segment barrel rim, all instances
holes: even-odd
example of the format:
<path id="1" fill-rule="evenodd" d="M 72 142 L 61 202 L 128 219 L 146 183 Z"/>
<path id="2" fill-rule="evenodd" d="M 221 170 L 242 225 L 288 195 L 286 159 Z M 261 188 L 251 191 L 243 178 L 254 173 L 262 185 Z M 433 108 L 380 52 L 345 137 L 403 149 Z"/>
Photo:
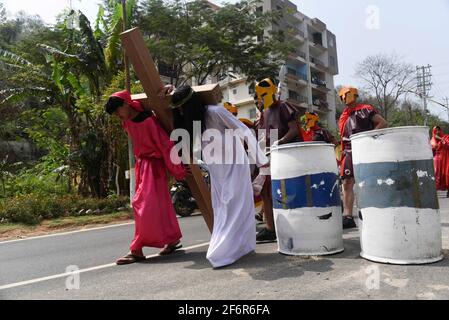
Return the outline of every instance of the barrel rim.
<path id="1" fill-rule="evenodd" d="M 299 147 L 318 146 L 330 146 L 335 147 L 334 145 L 329 143 L 317 141 L 312 141 L 314 142 L 303 142 L 287 144 L 275 146 L 271 147 L 271 152 L 281 150 L 294 148 Z"/>
<path id="2" fill-rule="evenodd" d="M 398 131 L 414 129 L 425 129 L 428 131 L 431 129 L 427 126 L 402 126 L 404 127 L 399 127 L 387 128 L 375 130 L 367 131 L 355 134 L 350 136 L 351 141 L 362 138 L 362 137 L 373 136 L 375 135 L 388 133 L 394 131 Z"/>

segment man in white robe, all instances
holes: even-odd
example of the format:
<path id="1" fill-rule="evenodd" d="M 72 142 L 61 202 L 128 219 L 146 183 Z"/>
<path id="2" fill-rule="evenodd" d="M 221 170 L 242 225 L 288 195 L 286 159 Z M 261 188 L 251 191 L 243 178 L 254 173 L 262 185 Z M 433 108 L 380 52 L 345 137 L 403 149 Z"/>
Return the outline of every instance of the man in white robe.
<path id="1" fill-rule="evenodd" d="M 221 105 L 206 105 L 199 95 L 193 91 L 191 87 L 187 85 L 176 89 L 172 97 L 172 105 L 175 127 L 187 130 L 193 145 L 194 159 L 198 153 L 197 147 L 201 146 L 203 159 L 209 170 L 212 204 L 214 215 L 214 224 L 210 243 L 207 254 L 207 258 L 215 269 L 232 264 L 245 255 L 255 250 L 256 242 L 256 227 L 254 219 L 255 211 L 250 171 L 250 162 L 256 164 L 260 167 L 269 165 L 269 162 L 257 141 L 254 133 Z M 245 150 L 244 143 L 248 146 L 248 156 Z M 202 130 L 195 132 L 195 127 Z"/>
<path id="2" fill-rule="evenodd" d="M 243 256 L 255 250 L 256 242 L 256 228 L 254 219 L 255 213 L 250 168 L 250 160 L 244 149 L 244 142 L 247 143 L 249 154 L 254 156 L 250 159 L 260 167 L 268 164 L 268 160 L 259 146 L 255 136 L 251 130 L 221 106 L 208 106 L 205 119 L 206 123 L 206 131 L 203 137 L 203 159 L 208 166 L 211 180 L 211 194 L 214 213 L 214 224 L 212 236 L 207 254 L 207 258 L 215 268 L 232 264 Z M 232 135 L 231 131 L 225 132 L 228 128 L 238 135 L 231 139 Z M 209 132 L 213 135 L 214 139 L 208 139 Z"/>

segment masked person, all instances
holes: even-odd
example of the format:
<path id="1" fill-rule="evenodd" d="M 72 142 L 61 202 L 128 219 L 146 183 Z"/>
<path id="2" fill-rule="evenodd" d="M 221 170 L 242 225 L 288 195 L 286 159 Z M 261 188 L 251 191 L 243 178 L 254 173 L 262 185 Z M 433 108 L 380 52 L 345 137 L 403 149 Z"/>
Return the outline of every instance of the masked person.
<path id="1" fill-rule="evenodd" d="M 433 128 L 432 133 L 431 145 L 433 150 L 434 158 L 435 179 L 437 190 L 443 191 L 447 191 L 447 197 L 449 197 L 449 135 L 445 135 L 442 130 L 439 126 Z"/>
<path id="2" fill-rule="evenodd" d="M 290 143 L 299 142 L 303 141 L 298 130 L 296 116 L 297 111 L 292 106 L 285 102 L 276 99 L 277 87 L 271 79 L 267 78 L 256 84 L 256 90 L 257 98 L 263 111 L 257 128 L 266 131 L 264 135 L 267 147 L 270 147 Z M 261 194 L 264 205 L 264 212 L 266 223 L 266 227 L 261 230 L 257 235 L 257 242 L 267 242 L 276 241 L 275 224 L 274 222 L 271 183 L 271 177 L 267 176 L 266 180 L 262 189 Z M 279 140 L 271 141 L 271 136 L 274 130 L 277 130 Z"/>
<path id="3" fill-rule="evenodd" d="M 198 94 L 189 86 L 182 86 L 175 91 L 172 97 L 172 106 L 175 123 L 175 127 L 185 129 L 190 135 L 191 145 L 196 146 L 199 141 L 201 144 L 203 161 L 208 165 L 210 177 L 212 205 L 214 213 L 214 221 L 212 234 L 207 254 L 207 258 L 215 269 L 232 264 L 245 255 L 255 250 L 256 227 L 254 221 L 255 212 L 251 182 L 250 163 L 244 148 L 244 142 L 246 142 L 250 154 L 254 155 L 253 160 L 259 167 L 267 164 L 268 160 L 258 146 L 256 138 L 249 128 L 242 123 L 222 106 L 206 105 Z M 230 143 L 225 138 L 228 129 L 232 129 L 237 138 Z M 193 130 L 194 124 L 198 120 L 201 128 L 201 138 Z M 198 151 L 194 149 L 194 154 Z"/>
<path id="4" fill-rule="evenodd" d="M 357 227 L 353 219 L 354 193 L 354 177 L 350 136 L 358 133 L 385 128 L 387 127 L 387 121 L 370 105 L 360 104 L 357 102 L 358 96 L 358 89 L 351 87 L 343 87 L 339 92 L 340 99 L 345 104 L 345 108 L 339 120 L 339 126 L 342 143 L 342 159 L 340 169 L 340 174 L 343 186 L 343 204 L 344 208 L 343 219 L 343 228 L 348 229 Z"/>
<path id="5" fill-rule="evenodd" d="M 310 141 L 318 141 L 322 142 L 331 143 L 335 145 L 339 145 L 337 141 L 329 131 L 323 128 L 318 124 L 320 119 L 316 113 L 312 112 L 306 112 L 304 118 L 306 129 L 306 133 L 309 138 L 310 136 Z"/>
<path id="6" fill-rule="evenodd" d="M 174 144 L 158 122 L 152 112 L 145 111 L 139 102 L 131 100 L 130 93 L 125 90 L 113 94 L 105 106 L 105 111 L 120 118 L 123 127 L 132 141 L 134 155 L 136 159 L 136 190 L 132 202 L 135 220 L 135 234 L 130 247 L 130 253 L 116 261 L 118 265 L 128 264 L 145 260 L 142 247 L 150 247 L 165 248 L 159 253 L 163 255 L 170 254 L 180 247 L 181 233 L 168 189 L 166 169 L 177 179 L 182 180 L 185 176 L 185 170 L 182 164 L 175 165 L 169 157 Z"/>
<path id="7" fill-rule="evenodd" d="M 225 108 L 232 114 L 236 117 L 238 116 L 238 111 L 237 107 L 229 102 L 225 102 L 224 105 Z"/>

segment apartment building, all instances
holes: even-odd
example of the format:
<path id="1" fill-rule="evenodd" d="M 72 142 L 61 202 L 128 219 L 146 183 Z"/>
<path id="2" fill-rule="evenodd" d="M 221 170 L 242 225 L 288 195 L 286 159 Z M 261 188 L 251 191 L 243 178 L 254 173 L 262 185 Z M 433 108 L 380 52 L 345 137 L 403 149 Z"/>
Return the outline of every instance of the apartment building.
<path id="1" fill-rule="evenodd" d="M 265 32 L 274 31 L 284 31 L 288 36 L 288 41 L 292 41 L 296 49 L 286 60 L 280 71 L 279 78 L 281 85 L 281 99 L 287 101 L 296 107 L 302 115 L 307 111 L 313 111 L 318 113 L 323 123 L 330 128 L 336 128 L 335 114 L 336 110 L 336 95 L 334 87 L 334 76 L 338 74 L 338 63 L 336 37 L 327 27 L 325 23 L 316 18 L 310 18 L 298 11 L 297 6 L 288 0 L 264 0 L 257 9 L 266 12 L 280 9 L 284 13 L 281 21 L 269 27 Z M 247 84 L 244 76 L 237 79 L 225 79 L 219 83 L 223 91 L 224 101 L 229 101 L 235 104 L 239 109 L 239 117 L 253 119 L 258 115 L 253 101 L 254 91 L 254 84 Z"/>

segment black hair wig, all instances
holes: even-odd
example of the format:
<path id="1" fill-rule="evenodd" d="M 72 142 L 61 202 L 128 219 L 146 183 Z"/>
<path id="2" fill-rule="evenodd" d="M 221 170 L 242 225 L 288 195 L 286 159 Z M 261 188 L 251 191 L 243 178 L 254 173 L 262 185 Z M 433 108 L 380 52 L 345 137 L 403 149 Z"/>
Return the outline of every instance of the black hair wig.
<path id="1" fill-rule="evenodd" d="M 124 102 L 125 101 L 121 98 L 117 97 L 110 97 L 105 105 L 105 110 L 108 114 L 112 115 L 118 108 L 123 106 Z"/>

